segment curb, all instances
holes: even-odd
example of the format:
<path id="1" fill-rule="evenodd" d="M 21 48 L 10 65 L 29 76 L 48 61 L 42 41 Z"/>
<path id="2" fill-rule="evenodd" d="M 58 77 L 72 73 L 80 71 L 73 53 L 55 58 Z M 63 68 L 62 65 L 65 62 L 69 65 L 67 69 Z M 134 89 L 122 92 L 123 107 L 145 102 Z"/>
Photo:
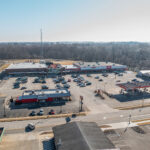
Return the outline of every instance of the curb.
<path id="1" fill-rule="evenodd" d="M 135 109 L 147 107 L 150 107 L 150 104 L 145 104 L 144 106 L 138 105 L 133 106 L 119 107 L 114 108 L 114 109 L 123 110 Z"/>
<path id="2" fill-rule="evenodd" d="M 17 121 L 32 120 L 44 119 L 53 118 L 59 118 L 66 117 L 70 117 L 73 115 L 71 114 L 76 114 L 76 116 L 86 116 L 86 112 L 82 112 L 78 113 L 74 113 L 66 114 L 50 115 L 39 116 L 25 117 L 11 118 L 4 118 L 0 119 L 0 122 L 8 122 Z"/>

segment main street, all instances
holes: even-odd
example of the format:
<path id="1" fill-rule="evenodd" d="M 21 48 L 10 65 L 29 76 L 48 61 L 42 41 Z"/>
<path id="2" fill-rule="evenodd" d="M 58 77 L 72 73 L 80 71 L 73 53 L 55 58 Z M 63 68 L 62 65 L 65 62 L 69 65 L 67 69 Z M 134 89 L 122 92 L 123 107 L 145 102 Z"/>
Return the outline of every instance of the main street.
<path id="1" fill-rule="evenodd" d="M 108 124 L 124 122 L 129 122 L 129 116 L 131 116 L 130 119 L 131 121 L 147 119 L 149 118 L 150 120 L 150 108 L 143 108 L 141 109 L 127 110 L 110 113 L 100 114 L 99 113 L 95 114 L 88 114 L 87 112 L 87 116 L 79 116 L 75 118 L 71 118 L 71 121 L 82 121 L 95 122 L 100 126 Z M 32 132 L 37 132 L 52 131 L 52 127 L 58 125 L 66 123 L 65 118 L 50 118 L 52 119 L 48 119 L 30 120 L 23 121 L 5 122 L 1 122 L 0 125 L 5 127 L 5 134 L 21 133 L 26 132 L 25 129 L 28 123 L 32 123 L 36 125 L 36 129 Z M 121 126 L 120 127 L 121 129 Z"/>

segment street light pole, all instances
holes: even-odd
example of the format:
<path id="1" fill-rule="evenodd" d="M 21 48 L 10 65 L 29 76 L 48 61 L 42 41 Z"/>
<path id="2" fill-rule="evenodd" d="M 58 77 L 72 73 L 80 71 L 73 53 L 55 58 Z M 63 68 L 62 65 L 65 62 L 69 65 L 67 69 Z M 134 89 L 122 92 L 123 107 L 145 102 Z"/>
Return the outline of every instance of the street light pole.
<path id="1" fill-rule="evenodd" d="M 129 116 L 129 125 L 131 122 L 131 113 Z"/>
<path id="2" fill-rule="evenodd" d="M 83 96 L 80 96 L 80 104 L 79 111 L 81 111 L 82 113 L 83 105 Z"/>

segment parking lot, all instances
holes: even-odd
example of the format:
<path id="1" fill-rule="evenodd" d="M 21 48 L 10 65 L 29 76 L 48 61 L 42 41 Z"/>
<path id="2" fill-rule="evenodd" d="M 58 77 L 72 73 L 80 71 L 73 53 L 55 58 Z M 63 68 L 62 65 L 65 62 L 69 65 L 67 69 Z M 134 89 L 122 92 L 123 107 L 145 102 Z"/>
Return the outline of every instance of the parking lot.
<path id="1" fill-rule="evenodd" d="M 12 117 L 27 116 L 34 110 L 37 114 L 42 108 L 46 116 L 49 113 L 52 108 L 56 114 L 63 113 L 72 113 L 79 112 L 80 106 L 81 108 L 81 103 L 80 96 L 83 96 L 83 107 L 84 111 L 88 111 L 90 113 L 108 113 L 117 111 L 119 110 L 114 109 L 115 107 L 129 105 L 140 104 L 142 103 L 142 99 L 137 100 L 133 98 L 133 100 L 129 100 L 126 97 L 126 101 L 122 102 L 114 96 L 119 95 L 123 98 L 123 95 L 120 95 L 121 88 L 115 85 L 118 83 L 123 83 L 132 81 L 133 79 L 137 79 L 138 81 L 142 81 L 142 79 L 136 78 L 136 74 L 130 71 L 125 72 L 127 73 L 123 73 L 123 76 L 116 75 L 113 73 L 108 73 L 106 77 L 101 73 L 88 75 L 86 74 L 81 74 L 79 77 L 84 81 L 79 82 L 75 81 L 78 77 L 73 77 L 70 75 L 64 75 L 65 81 L 71 81 L 64 84 L 60 83 L 57 83 L 53 82 L 57 79 L 51 78 L 45 78 L 46 83 L 32 83 L 34 82 L 36 77 L 29 77 L 28 76 L 27 83 L 21 83 L 19 88 L 14 88 L 14 82 L 15 82 L 17 78 L 10 78 L 7 80 L 3 80 L 0 84 L 1 84 L 0 91 L 0 95 L 5 95 L 6 97 L 5 103 L 6 103 L 5 108 L 7 117 Z M 41 89 L 43 85 L 47 86 L 48 89 L 53 89 L 63 87 L 65 84 L 70 85 L 69 90 L 71 93 L 71 98 L 72 100 L 67 102 L 65 105 L 61 105 L 53 106 L 47 104 L 40 106 L 36 104 L 24 104 L 13 107 L 9 105 L 8 101 L 12 96 L 14 99 L 18 96 L 21 96 L 23 91 L 26 90 L 36 90 Z M 114 97 L 110 97 L 104 93 L 101 93 L 102 97 L 98 96 L 96 96 L 95 90 L 99 90 L 98 89 L 105 91 L 110 94 Z M 150 98 L 146 98 L 144 103 L 150 102 Z M 21 90 L 22 87 L 25 87 L 26 89 Z M 0 117 L 3 117 L 2 111 Z M 3 110 L 5 109 L 0 109 Z"/>

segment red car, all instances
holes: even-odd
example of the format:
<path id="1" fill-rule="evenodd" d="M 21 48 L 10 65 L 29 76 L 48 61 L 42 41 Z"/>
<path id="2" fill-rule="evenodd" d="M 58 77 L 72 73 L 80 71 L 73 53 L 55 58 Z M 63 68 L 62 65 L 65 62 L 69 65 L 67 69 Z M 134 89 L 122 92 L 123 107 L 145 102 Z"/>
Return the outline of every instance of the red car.
<path id="1" fill-rule="evenodd" d="M 51 109 L 49 113 L 50 115 L 54 115 L 55 113 L 53 109 Z"/>
<path id="2" fill-rule="evenodd" d="M 71 82 L 71 79 L 68 79 L 68 82 Z"/>

